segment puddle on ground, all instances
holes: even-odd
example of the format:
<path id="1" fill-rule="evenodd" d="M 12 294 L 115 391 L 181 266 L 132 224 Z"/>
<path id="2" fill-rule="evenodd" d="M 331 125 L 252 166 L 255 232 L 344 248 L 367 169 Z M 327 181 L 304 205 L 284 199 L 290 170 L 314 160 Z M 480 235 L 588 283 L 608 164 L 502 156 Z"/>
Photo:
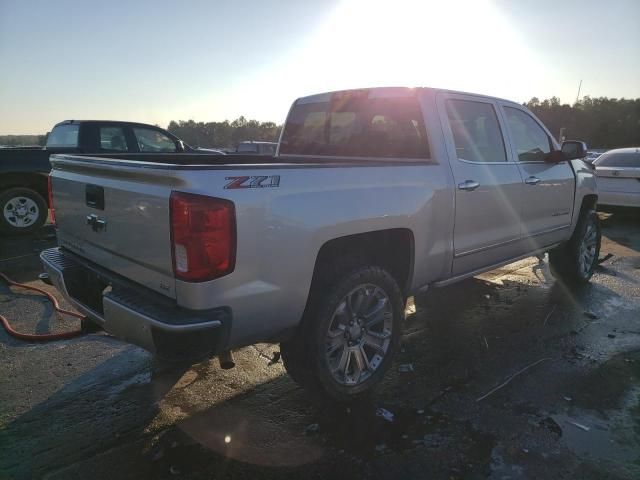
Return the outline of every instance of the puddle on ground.
<path id="1" fill-rule="evenodd" d="M 635 469 L 634 474 L 640 478 L 640 352 L 630 352 L 614 357 L 600 366 L 574 386 L 568 389 L 572 404 L 566 408 L 564 412 L 551 416 L 563 431 L 563 440 L 567 447 L 577 455 L 625 466 L 629 469 Z"/>

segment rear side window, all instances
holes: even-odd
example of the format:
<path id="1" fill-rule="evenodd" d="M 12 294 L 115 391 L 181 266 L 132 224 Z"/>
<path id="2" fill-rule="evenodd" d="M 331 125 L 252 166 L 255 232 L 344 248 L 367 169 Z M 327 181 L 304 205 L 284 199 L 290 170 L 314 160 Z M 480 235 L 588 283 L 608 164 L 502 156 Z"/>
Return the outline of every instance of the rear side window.
<path id="1" fill-rule="evenodd" d="M 67 124 L 65 125 L 59 125 L 54 127 L 47 139 L 46 147 L 58 148 L 62 147 L 73 148 L 78 147 L 79 124 Z"/>
<path id="2" fill-rule="evenodd" d="M 292 108 L 284 130 L 280 147 L 280 154 L 291 154 L 329 156 L 398 158 L 430 158 L 425 127 L 420 107 L 415 97 L 386 98 L 368 98 L 368 93 L 356 94 L 334 95 L 331 101 L 296 105 Z"/>
<path id="3" fill-rule="evenodd" d="M 161 153 L 176 152 L 176 144 L 172 139 L 158 130 L 142 128 L 134 128 L 133 130 L 137 141 L 139 150 L 144 153 L 151 152 Z"/>
<path id="4" fill-rule="evenodd" d="M 532 117 L 521 110 L 505 106 L 504 110 L 507 118 L 507 122 L 517 151 L 519 161 L 544 161 L 547 155 L 551 150 L 551 141 L 549 137 L 543 129 Z"/>
<path id="5" fill-rule="evenodd" d="M 618 152 L 609 154 L 606 153 L 601 156 L 595 161 L 595 165 L 605 167 L 640 168 L 640 153 L 628 152 Z"/>
<path id="6" fill-rule="evenodd" d="M 494 107 L 490 103 L 462 100 L 446 100 L 446 109 L 454 140 L 457 158 L 477 162 L 503 162 L 507 160 L 503 138 Z"/>
<path id="7" fill-rule="evenodd" d="M 126 140 L 123 128 L 119 127 L 99 127 L 100 149 L 101 151 L 120 152 L 128 151 Z"/>

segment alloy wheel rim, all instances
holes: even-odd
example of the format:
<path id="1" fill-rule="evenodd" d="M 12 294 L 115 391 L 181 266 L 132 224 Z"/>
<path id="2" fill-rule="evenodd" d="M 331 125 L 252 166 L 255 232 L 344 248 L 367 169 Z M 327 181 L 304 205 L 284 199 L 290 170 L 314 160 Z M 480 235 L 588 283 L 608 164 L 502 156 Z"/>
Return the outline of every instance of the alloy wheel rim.
<path id="1" fill-rule="evenodd" d="M 18 228 L 26 228 L 36 223 L 40 213 L 37 203 L 29 197 L 22 196 L 18 196 L 12 198 L 6 202 L 3 211 L 4 218 L 11 226 Z"/>
<path id="2" fill-rule="evenodd" d="M 325 352 L 328 365 L 334 380 L 341 385 L 354 386 L 365 382 L 381 365 L 390 348 L 393 325 L 393 311 L 389 297 L 384 290 L 374 284 L 362 284 L 351 290 L 338 304 L 333 314 L 325 339 Z"/>
<path id="3" fill-rule="evenodd" d="M 579 265 L 581 273 L 585 276 L 588 275 L 596 260 L 597 242 L 597 230 L 595 224 L 591 221 L 588 225 L 580 245 L 579 254 Z"/>

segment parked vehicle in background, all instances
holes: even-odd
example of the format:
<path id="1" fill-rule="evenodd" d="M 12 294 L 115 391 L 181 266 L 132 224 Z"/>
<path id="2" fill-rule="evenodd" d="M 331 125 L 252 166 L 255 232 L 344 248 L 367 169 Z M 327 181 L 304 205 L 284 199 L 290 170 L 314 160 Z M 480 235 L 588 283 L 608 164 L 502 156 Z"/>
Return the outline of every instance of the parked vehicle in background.
<path id="1" fill-rule="evenodd" d="M 196 153 L 214 154 L 225 155 L 228 153 L 221 149 L 210 148 L 206 147 L 196 147 L 195 149 Z"/>
<path id="2" fill-rule="evenodd" d="M 591 164 L 605 152 L 603 151 L 588 151 L 586 156 L 583 160 L 587 163 Z"/>
<path id="3" fill-rule="evenodd" d="M 80 155 L 52 155 L 52 188 L 60 247 L 42 251 L 41 259 L 54 284 L 75 307 L 112 334 L 163 356 L 196 359 L 215 354 L 228 358 L 231 349 L 259 342 L 280 342 L 285 368 L 298 383 L 344 401 L 367 391 L 381 381 L 399 344 L 406 298 L 426 288 L 444 286 L 530 255 L 548 253 L 553 274 L 564 282 L 588 283 L 597 264 L 601 235 L 595 210 L 597 195 L 593 170 L 581 160 L 587 152 L 583 142 L 564 142 L 562 148 L 534 115 L 520 104 L 487 96 L 425 88 L 376 88 L 318 94 L 296 100 L 289 113 L 275 157 L 236 154 L 214 158 L 215 165 L 202 165 L 197 157 L 183 158 L 182 164 L 142 163 L 127 153 L 99 161 Z"/>
<path id="4" fill-rule="evenodd" d="M 640 207 L 640 147 L 609 150 L 601 155 L 594 163 L 599 195 L 598 203 L 603 206 L 626 207 Z"/>
<path id="5" fill-rule="evenodd" d="M 278 144 L 274 142 L 256 141 L 244 141 L 239 144 L 236 148 L 236 153 L 254 154 L 263 155 L 275 155 Z"/>
<path id="6" fill-rule="evenodd" d="M 51 153 L 75 153 L 90 154 L 99 156 L 103 154 L 135 153 L 143 156 L 147 154 L 191 153 L 195 154 L 221 152 L 213 151 L 202 152 L 192 148 L 170 133 L 156 126 L 139 123 L 114 121 L 67 120 L 56 124 L 49 135 L 45 147 L 29 147 L 0 149 L 0 233 L 29 233 L 41 227 L 46 221 L 48 214 L 47 177 L 50 170 L 49 157 Z"/>

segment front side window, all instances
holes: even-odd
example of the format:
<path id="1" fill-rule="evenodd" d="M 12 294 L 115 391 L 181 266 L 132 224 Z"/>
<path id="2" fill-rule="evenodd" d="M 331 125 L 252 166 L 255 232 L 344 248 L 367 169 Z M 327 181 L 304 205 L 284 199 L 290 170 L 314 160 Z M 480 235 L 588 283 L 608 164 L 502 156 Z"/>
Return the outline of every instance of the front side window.
<path id="1" fill-rule="evenodd" d="M 257 153 L 258 149 L 257 145 L 253 144 L 242 144 L 242 143 L 238 145 L 237 152 L 242 153 Z"/>
<path id="2" fill-rule="evenodd" d="M 275 145 L 263 144 L 265 145 L 261 145 L 261 153 L 265 154 L 269 154 L 274 155 L 275 153 Z"/>
<path id="3" fill-rule="evenodd" d="M 119 127 L 99 127 L 100 149 L 102 151 L 117 152 L 123 152 L 128 150 L 126 139 L 123 128 Z"/>
<path id="4" fill-rule="evenodd" d="M 138 145 L 139 151 L 145 153 L 151 152 L 160 153 L 165 153 L 176 152 L 176 144 L 172 139 L 160 131 L 154 129 L 138 128 L 133 129 Z"/>
<path id="5" fill-rule="evenodd" d="M 47 138 L 46 146 L 53 148 L 73 148 L 78 147 L 79 124 L 66 124 L 55 126 Z"/>
<path id="6" fill-rule="evenodd" d="M 482 102 L 462 100 L 447 100 L 446 109 L 454 140 L 457 158 L 477 162 L 507 162 L 503 137 L 494 108 L 491 104 Z"/>
<path id="7" fill-rule="evenodd" d="M 551 140 L 547 134 L 539 124 L 528 114 L 518 109 L 510 107 L 505 107 L 504 109 L 507 119 L 507 123 L 517 151 L 519 161 L 544 161 L 552 148 Z"/>
<path id="8" fill-rule="evenodd" d="M 297 105 L 293 107 L 284 130 L 280 147 L 280 154 L 359 157 L 402 158 L 429 158 L 428 142 L 421 109 L 415 97 L 380 98 L 369 98 L 367 92 L 347 92 L 333 97 L 330 101 Z"/>

